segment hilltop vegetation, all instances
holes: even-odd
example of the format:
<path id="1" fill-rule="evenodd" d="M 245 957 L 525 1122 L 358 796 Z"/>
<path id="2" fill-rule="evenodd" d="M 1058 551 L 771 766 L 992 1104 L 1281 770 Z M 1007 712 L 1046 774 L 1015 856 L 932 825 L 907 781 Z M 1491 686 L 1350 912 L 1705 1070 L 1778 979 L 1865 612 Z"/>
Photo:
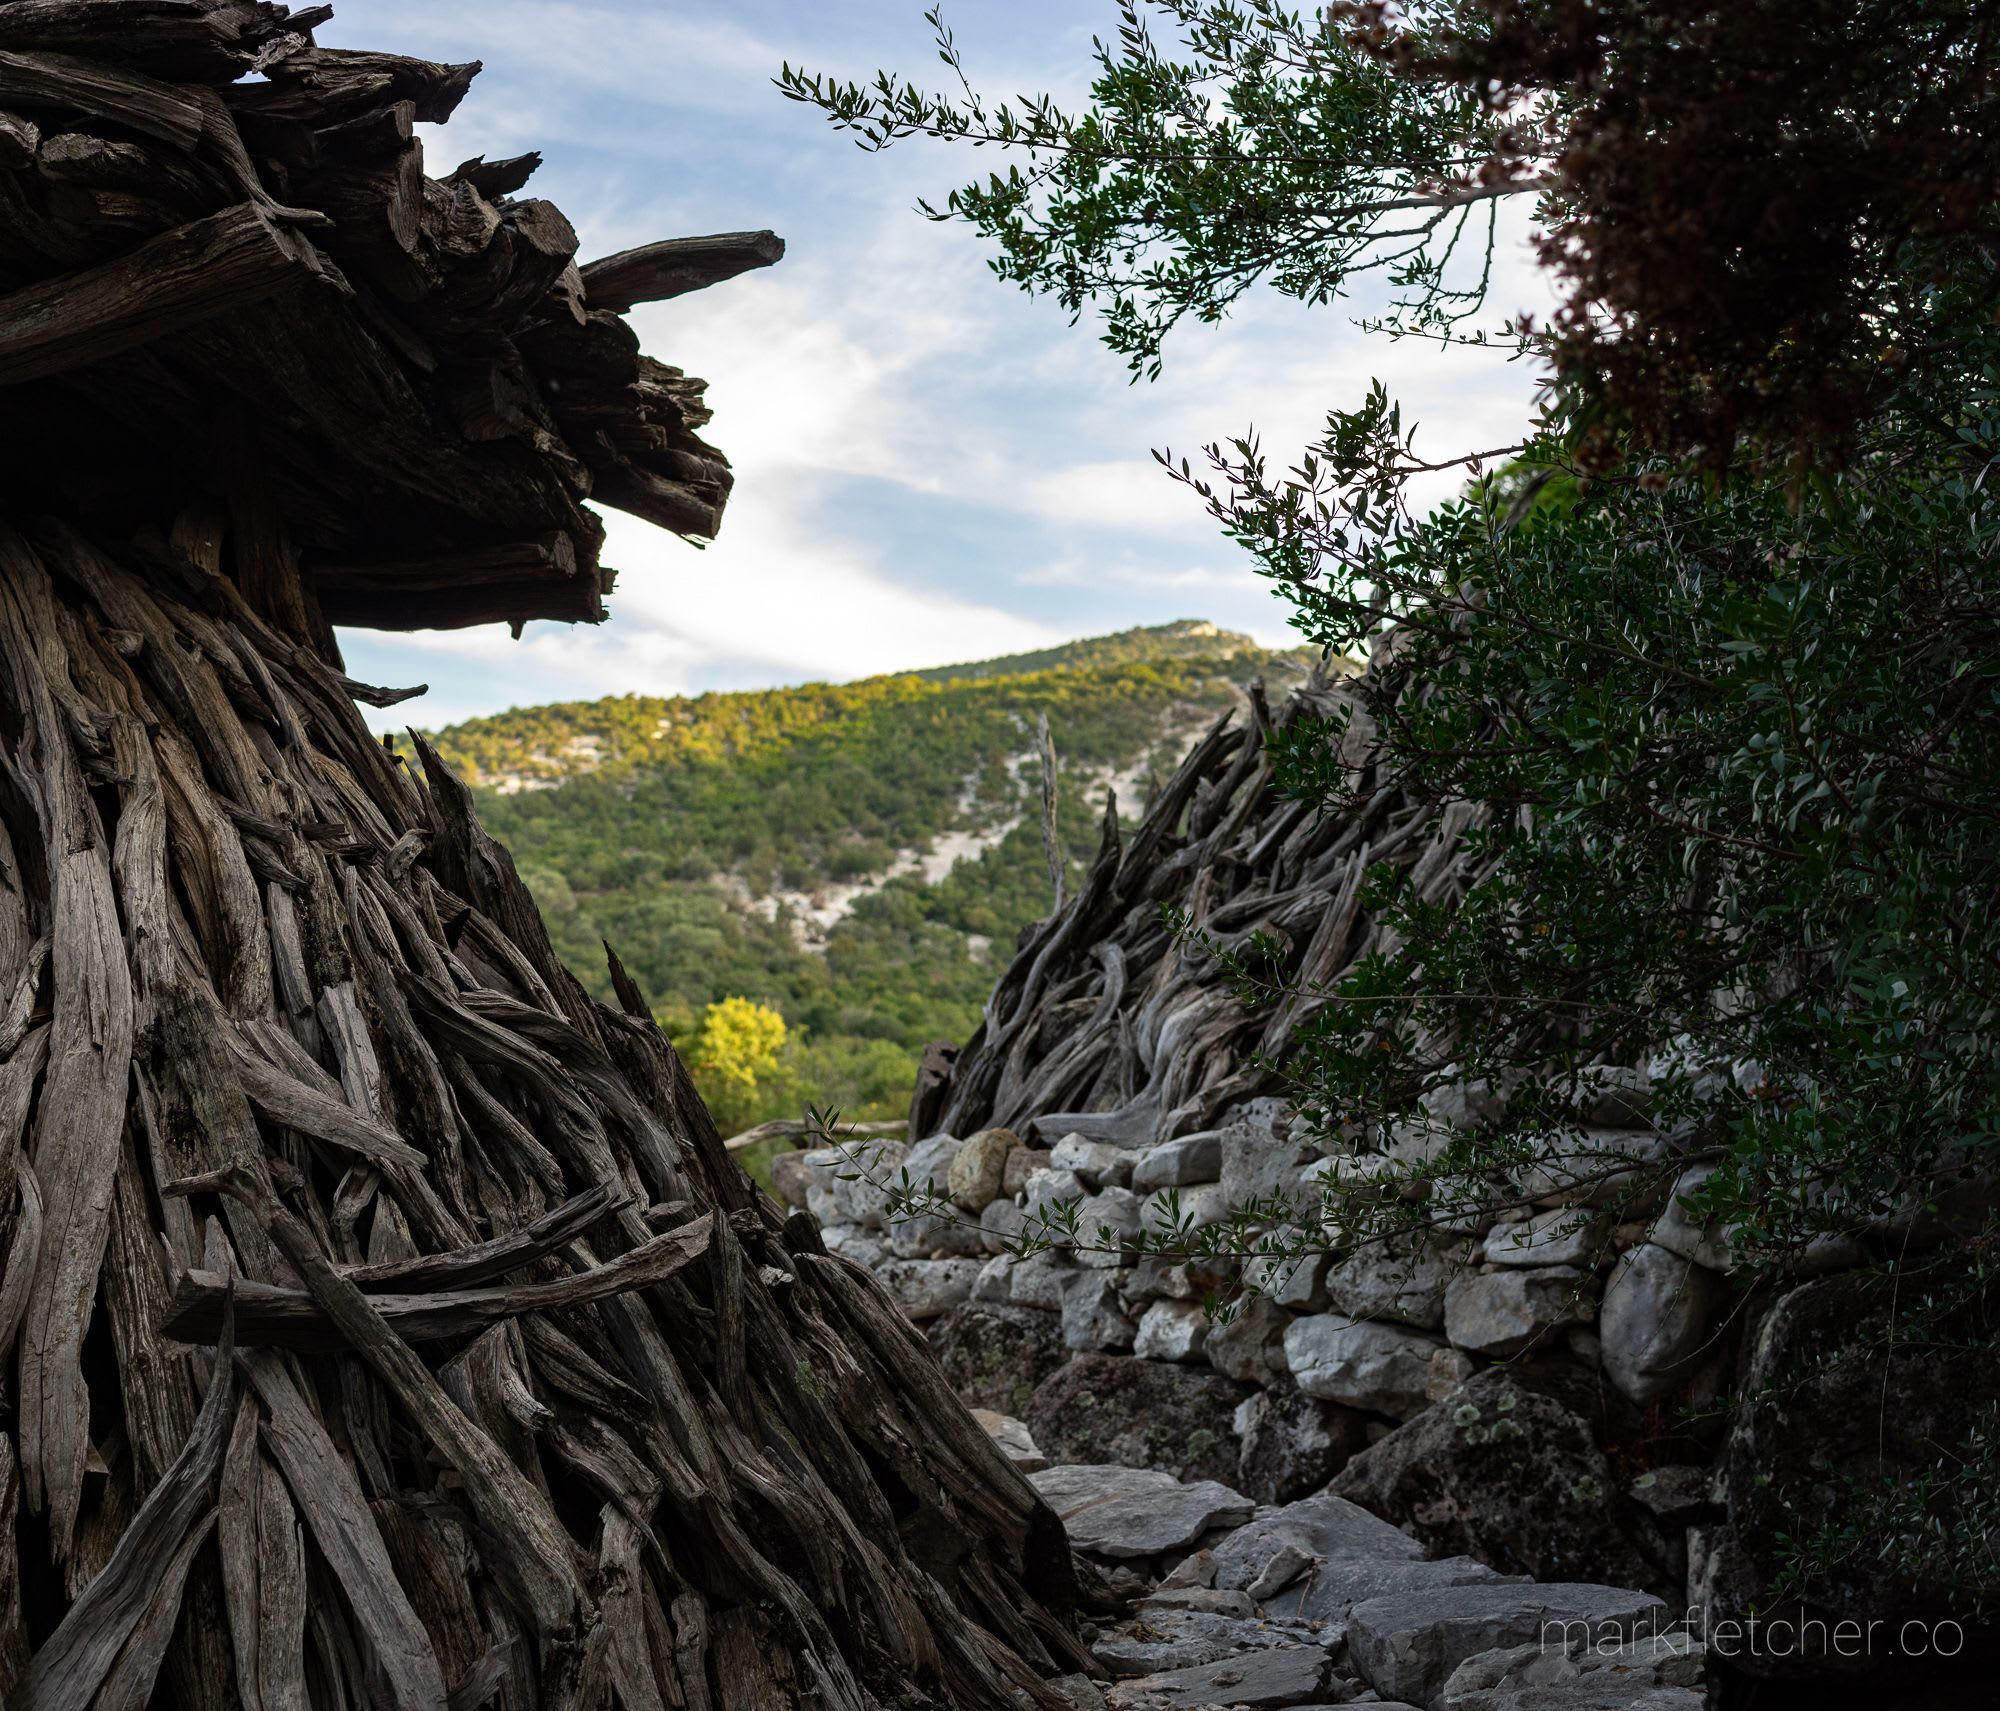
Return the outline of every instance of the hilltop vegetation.
<path id="1" fill-rule="evenodd" d="M 1133 816 L 1197 731 L 1241 697 L 1244 683 L 1261 672 L 1276 690 L 1304 675 L 1310 653 L 1270 654 L 1245 637 L 1188 621 L 1004 659 L 832 685 L 683 697 L 626 696 L 511 711 L 438 732 L 437 744 L 480 794 L 489 827 L 508 844 L 544 910 L 558 950 L 596 992 L 606 992 L 602 941 L 615 945 L 678 1042 L 692 1047 L 710 1005 L 741 997 L 778 1013 L 787 1025 L 775 1068 L 703 1088 L 732 1127 L 831 1101 L 853 1116 L 901 1115 L 923 1043 L 969 1033 L 998 965 L 1022 928 L 1050 906 L 1033 738 L 1038 715 L 1047 713 L 1058 752 L 1063 842 L 1073 868 L 1094 849 L 1105 784 L 1116 784 L 1122 813 Z"/>

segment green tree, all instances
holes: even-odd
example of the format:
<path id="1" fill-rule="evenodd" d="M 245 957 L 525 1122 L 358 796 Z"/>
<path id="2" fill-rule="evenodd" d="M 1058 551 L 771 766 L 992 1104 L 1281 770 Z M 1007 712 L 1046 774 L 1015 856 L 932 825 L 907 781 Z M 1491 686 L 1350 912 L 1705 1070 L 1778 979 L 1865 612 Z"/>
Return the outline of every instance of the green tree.
<path id="1" fill-rule="evenodd" d="M 1745 1270 L 1783 1275 L 1835 1241 L 1896 1272 L 1900 1338 L 1994 1348 L 1992 1179 L 2000 1117 L 2000 305 L 1992 259 L 2000 156 L 1994 3 L 1744 5 L 1701 12 L 1614 0 L 1333 6 L 1297 14 L 1270 0 L 1166 0 L 1121 6 L 1085 107 L 982 100 L 936 13 L 939 48 L 962 92 L 936 97 L 886 73 L 863 85 L 787 68 L 781 86 L 876 148 L 913 135 L 994 146 L 1014 158 L 928 211 L 985 233 L 1001 278 L 1103 316 L 1107 343 L 1148 374 L 1177 321 L 1216 319 L 1255 281 L 1320 304 L 1381 273 L 1390 333 L 1476 340 L 1497 202 L 1523 197 L 1566 301 L 1554 325 L 1510 332 L 1552 384 L 1517 444 L 1467 458 L 1464 496 L 1424 515 L 1406 497 L 1420 463 L 1396 403 L 1376 385 L 1287 468 L 1246 436 L 1170 465 L 1296 608 L 1301 630 L 1327 650 L 1376 652 L 1350 716 L 1283 734 L 1278 759 L 1290 790 L 1328 812 L 1385 785 L 1479 808 L 1472 890 L 1453 908 L 1428 905 L 1381 870 L 1367 903 L 1392 930 L 1288 1049 L 1293 1090 L 1329 1136 L 1366 1150 L 1446 1082 L 1482 1074 L 1515 1091 L 1506 1121 L 1455 1140 L 1392 1195 L 1333 1197 L 1326 1227 L 1353 1241 L 1433 1221 L 1458 1193 L 1519 1178 L 1526 1135 L 1568 1122 L 1577 1086 L 1607 1066 L 1652 1061 L 1663 1119 L 1716 1168 L 1696 1209 L 1724 1220 Z M 1911 1539 L 1950 1538 L 1991 1510 L 1992 1423 L 1941 1452 L 1939 1479 L 1895 1510 Z M 1995 1553 L 1911 1550 L 1913 1579 L 1959 1597 L 2000 1593 Z M 1807 1579 L 1849 1548 L 1805 1513 L 1794 1540 Z M 1341 765 L 1341 738 L 1364 717 L 1376 736 L 1362 777 Z M 1239 962 L 1246 998 L 1275 997 L 1266 969 Z"/>

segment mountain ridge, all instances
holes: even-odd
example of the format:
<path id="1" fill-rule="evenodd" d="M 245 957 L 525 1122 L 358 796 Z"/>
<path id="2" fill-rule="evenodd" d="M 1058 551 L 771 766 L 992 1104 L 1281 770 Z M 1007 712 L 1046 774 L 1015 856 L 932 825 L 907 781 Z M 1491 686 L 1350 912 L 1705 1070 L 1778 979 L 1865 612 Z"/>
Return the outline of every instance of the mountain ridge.
<path id="1" fill-rule="evenodd" d="M 489 828 L 508 845 L 542 907 L 557 949 L 593 990 L 606 989 L 601 943 L 608 940 L 647 992 L 671 996 L 657 1014 L 680 1044 L 696 1037 L 710 1006 L 743 998 L 784 1018 L 787 1072 L 750 1091 L 703 1085 L 726 1123 L 796 1115 L 806 1099 L 839 1105 L 853 1116 L 902 1115 L 923 1043 L 970 1033 L 998 965 L 1022 929 L 1048 911 L 1051 889 L 1041 831 L 1037 720 L 1049 717 L 1058 761 L 1058 827 L 1073 879 L 1096 840 L 1107 786 L 1129 819 L 1203 728 L 1244 701 L 1248 679 L 1265 676 L 1276 694 L 1308 674 L 1311 650 L 1273 650 L 1197 619 L 1017 655 L 848 682 L 678 697 L 622 696 L 514 710 L 441 729 L 431 740 L 476 791 Z"/>

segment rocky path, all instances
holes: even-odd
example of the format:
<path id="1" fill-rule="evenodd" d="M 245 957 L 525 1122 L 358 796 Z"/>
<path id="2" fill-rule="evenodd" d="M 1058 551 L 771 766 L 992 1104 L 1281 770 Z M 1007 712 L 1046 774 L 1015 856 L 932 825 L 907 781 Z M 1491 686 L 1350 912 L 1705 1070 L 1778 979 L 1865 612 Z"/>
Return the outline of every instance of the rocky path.
<path id="1" fill-rule="evenodd" d="M 1195 1711 L 1209 1707 L 1283 1708 L 1364 1703 L 1459 1711 L 1704 1711 L 1704 1655 L 1661 1599 L 1640 1590 L 1503 1575 L 1468 1557 L 1433 1558 L 1417 1540 L 1344 1498 L 1323 1493 L 1284 1505 L 1261 1505 L 1214 1480 L 1183 1481 L 1156 1470 L 1096 1464 L 1041 1466 L 1026 1476 L 1066 1524 L 1096 1619 L 1085 1632 L 1106 1681 L 1073 1674 L 1054 1684 L 1079 1711 Z M 981 1420 L 1018 1465 L 1040 1460 L 1024 1426 L 988 1413 Z"/>

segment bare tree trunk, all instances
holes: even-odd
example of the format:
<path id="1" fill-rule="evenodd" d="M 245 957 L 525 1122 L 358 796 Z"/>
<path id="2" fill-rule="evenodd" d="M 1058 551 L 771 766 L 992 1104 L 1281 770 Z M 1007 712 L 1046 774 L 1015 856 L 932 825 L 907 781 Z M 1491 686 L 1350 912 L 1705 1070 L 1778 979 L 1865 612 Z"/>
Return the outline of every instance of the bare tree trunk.
<path id="1" fill-rule="evenodd" d="M 1074 1587 L 1062 1528 L 962 1410 L 883 1290 L 758 1194 L 732 1161 L 639 992 L 612 959 L 619 1011 L 594 1003 L 555 958 L 535 907 L 461 786 L 421 742 L 413 765 L 368 735 L 354 700 L 394 700 L 342 676 L 327 617 L 397 626 L 603 614 L 591 491 L 688 532 L 712 533 L 728 490 L 727 462 L 700 441 L 701 383 L 643 356 L 616 314 L 592 305 L 567 224 L 547 204 L 513 199 L 534 157 L 425 178 L 411 123 L 445 118 L 476 69 L 313 48 L 309 16 L 246 0 L 42 0 L 1 7 L 0 249 L 0 1353 L 16 1376 L 0 1449 L 0 1689 L 13 1707 L 626 1707 L 630 1710 L 1053 1702 L 1043 1678 L 1090 1665 L 1068 1622 Z M 768 233 L 613 257 L 598 276 L 619 309 L 776 259 Z"/>

